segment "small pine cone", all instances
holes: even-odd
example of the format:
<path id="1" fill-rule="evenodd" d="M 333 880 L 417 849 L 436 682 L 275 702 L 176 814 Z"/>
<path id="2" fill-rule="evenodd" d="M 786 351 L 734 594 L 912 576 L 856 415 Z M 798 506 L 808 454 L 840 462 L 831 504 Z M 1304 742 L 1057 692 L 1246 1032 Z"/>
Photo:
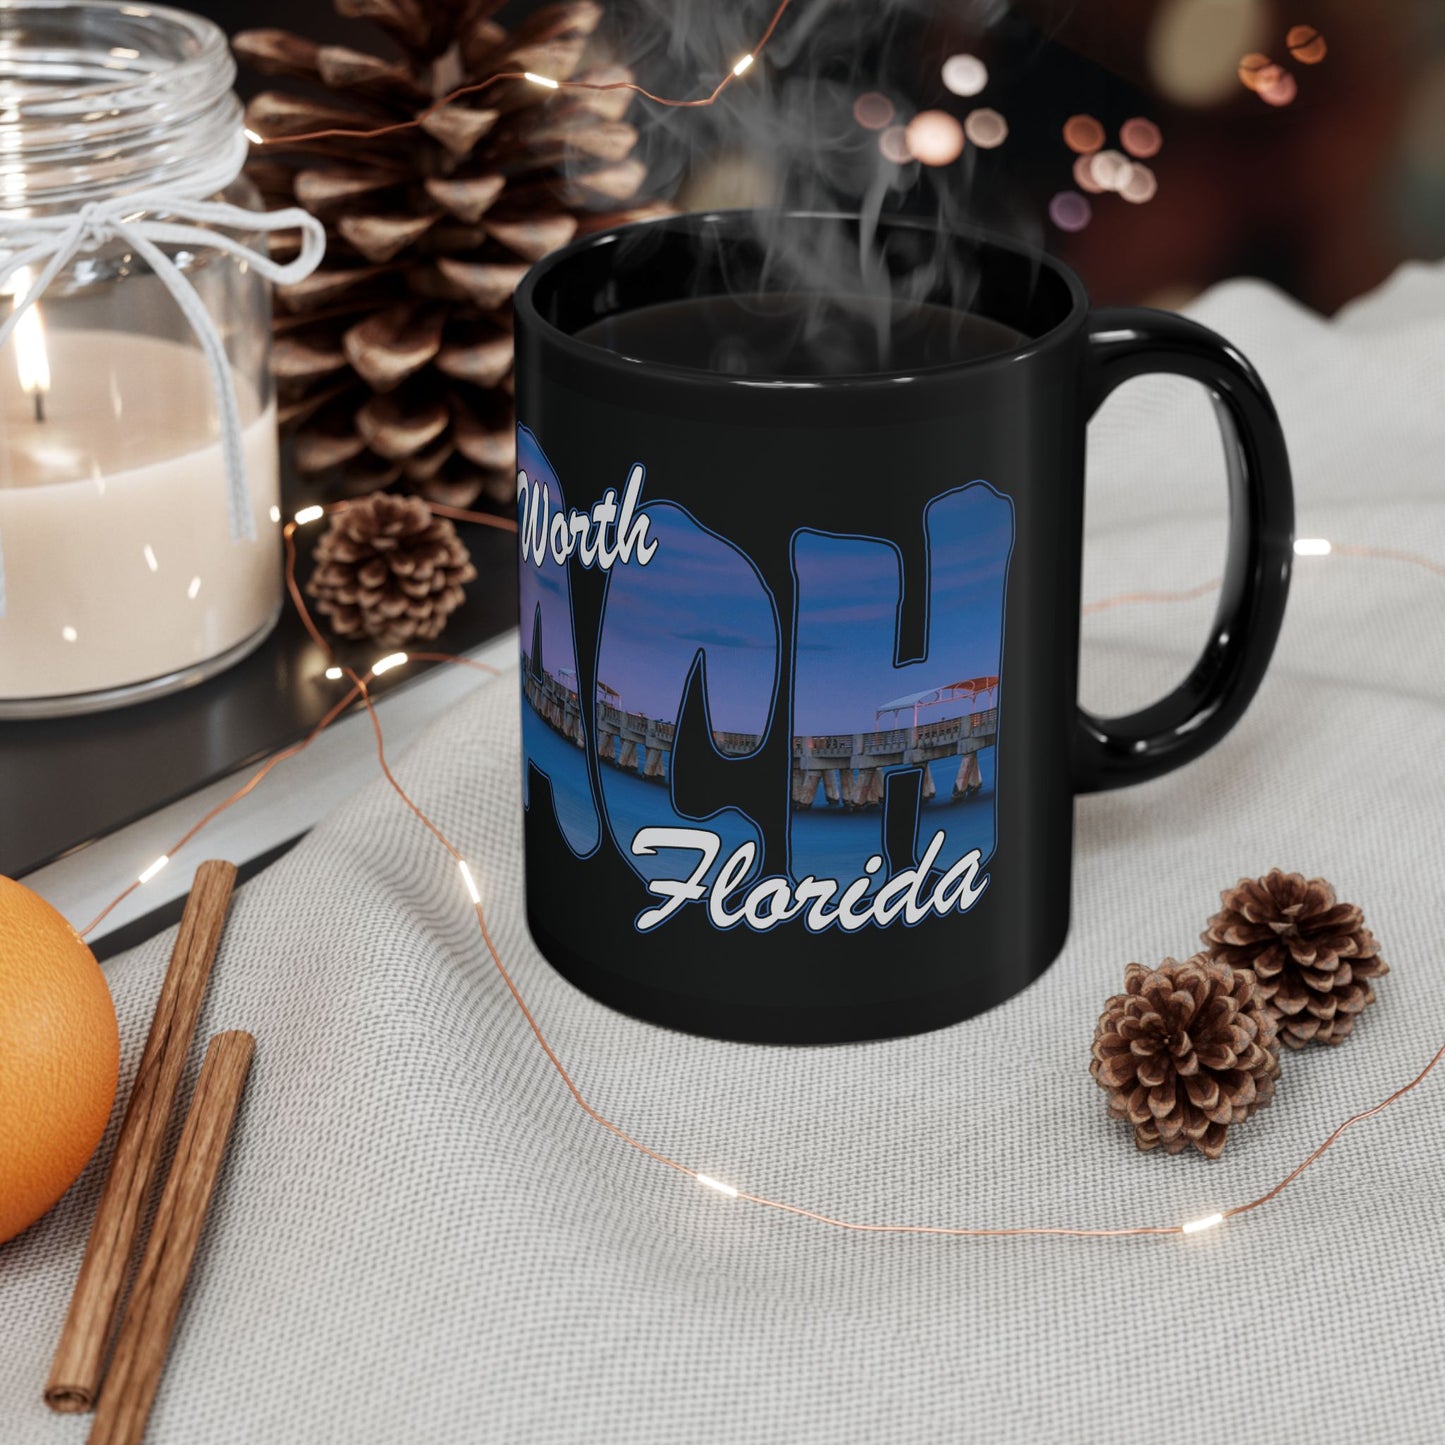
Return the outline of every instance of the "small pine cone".
<path id="1" fill-rule="evenodd" d="M 1213 1160 L 1223 1151 L 1229 1126 L 1243 1121 L 1272 1101 L 1279 1068 L 1277 1027 L 1260 999 L 1252 973 L 1233 970 L 1200 954 L 1182 963 L 1167 958 L 1153 971 L 1133 962 L 1126 968 L 1125 993 L 1110 998 L 1096 1028 L 1090 1073 L 1109 1094 L 1109 1113 L 1132 1124 L 1138 1149 L 1148 1152 L 1161 1145 L 1171 1155 L 1191 1146 Z"/>
<path id="2" fill-rule="evenodd" d="M 350 503 L 332 514 L 328 531 L 317 541 L 314 551 L 315 567 L 306 589 L 339 638 L 365 637 L 386 646 L 398 646 L 418 639 L 433 640 L 465 597 L 463 585 L 477 577 L 466 548 L 449 519 L 436 518 L 423 500 L 380 493 Z"/>
<path id="3" fill-rule="evenodd" d="M 1308 879 L 1276 869 L 1261 879 L 1243 879 L 1221 894 L 1222 909 L 1210 920 L 1202 938 L 1210 957 L 1255 974 L 1259 992 L 1278 1023 L 1282 1042 L 1296 1050 L 1313 1041 L 1337 1045 L 1351 1034 L 1355 1018 L 1375 997 L 1370 980 L 1389 972 L 1358 906 L 1338 902 L 1333 887 L 1323 878 Z"/>

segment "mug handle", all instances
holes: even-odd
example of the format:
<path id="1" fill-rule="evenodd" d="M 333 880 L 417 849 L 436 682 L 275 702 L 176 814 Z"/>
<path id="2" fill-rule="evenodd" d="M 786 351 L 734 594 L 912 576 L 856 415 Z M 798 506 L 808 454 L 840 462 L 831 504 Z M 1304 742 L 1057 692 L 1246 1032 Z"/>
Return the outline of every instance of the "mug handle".
<path id="1" fill-rule="evenodd" d="M 1283 620 L 1293 556 L 1293 496 L 1286 444 L 1273 404 L 1254 368 L 1234 346 L 1211 330 L 1174 314 L 1143 308 L 1103 308 L 1090 314 L 1087 403 L 1090 417 L 1119 384 L 1145 373 L 1169 373 L 1201 382 L 1209 391 L 1223 434 L 1229 493 L 1228 550 L 1219 601 L 1207 643 L 1187 678 L 1162 700 L 1127 716 L 1102 719 L 1078 707 L 1074 768 L 1076 791 L 1092 792 L 1151 779 L 1194 759 L 1220 740 L 1241 717 L 1263 678 Z"/>

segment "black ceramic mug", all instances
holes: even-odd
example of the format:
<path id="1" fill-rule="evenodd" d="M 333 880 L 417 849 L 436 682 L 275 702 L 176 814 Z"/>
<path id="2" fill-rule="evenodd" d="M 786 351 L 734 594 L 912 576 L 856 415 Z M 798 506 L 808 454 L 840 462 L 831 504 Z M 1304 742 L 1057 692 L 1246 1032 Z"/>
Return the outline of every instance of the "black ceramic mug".
<path id="1" fill-rule="evenodd" d="M 1081 283 L 1059 263 L 984 234 L 948 234 L 905 220 L 885 222 L 871 243 L 902 286 L 932 278 L 959 325 L 955 344 L 932 333 L 850 363 L 869 321 L 801 338 L 794 324 L 809 298 L 733 298 L 740 283 L 766 293 L 770 244 L 807 250 L 809 227 L 849 228 L 848 219 L 725 213 L 674 217 L 589 236 L 535 265 L 517 292 L 518 488 L 527 916 L 536 943 L 563 975 L 600 1000 L 642 1018 L 720 1038 L 804 1042 L 876 1038 L 944 1026 L 1008 999 L 1050 965 L 1068 933 L 1074 795 L 1155 777 L 1212 747 L 1243 713 L 1268 664 L 1285 608 L 1292 553 L 1292 494 L 1286 448 L 1269 398 L 1249 363 L 1221 337 L 1178 316 L 1137 309 L 1091 311 Z M 1086 424 L 1120 382 L 1151 371 L 1191 377 L 1211 392 L 1224 432 L 1232 520 L 1220 603 L 1203 654 L 1181 687 L 1141 713 L 1099 719 L 1076 705 Z M 792 344 L 773 373 L 728 351 L 739 310 Z M 842 351 L 844 367 L 810 373 L 796 358 Z"/>

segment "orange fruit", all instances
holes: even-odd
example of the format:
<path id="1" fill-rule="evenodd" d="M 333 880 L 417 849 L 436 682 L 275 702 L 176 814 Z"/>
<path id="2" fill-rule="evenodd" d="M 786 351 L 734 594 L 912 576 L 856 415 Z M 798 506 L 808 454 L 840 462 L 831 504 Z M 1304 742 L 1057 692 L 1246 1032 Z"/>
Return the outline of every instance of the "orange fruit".
<path id="1" fill-rule="evenodd" d="M 116 1092 L 119 1058 L 118 1026 L 107 983 L 90 950 L 63 917 L 41 897 L 16 882 L 0 876 L 0 1243 L 19 1233 L 51 1208 L 83 1170 L 104 1133 Z"/>

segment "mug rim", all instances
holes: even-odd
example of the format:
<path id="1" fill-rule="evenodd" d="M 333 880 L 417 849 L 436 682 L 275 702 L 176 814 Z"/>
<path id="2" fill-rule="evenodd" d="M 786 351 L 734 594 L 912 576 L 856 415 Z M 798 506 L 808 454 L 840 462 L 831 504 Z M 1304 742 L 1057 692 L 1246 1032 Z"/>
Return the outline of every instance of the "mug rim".
<path id="1" fill-rule="evenodd" d="M 670 363 L 627 357 L 599 343 L 583 340 L 547 319 L 536 302 L 536 287 L 580 257 L 650 227 L 697 231 L 704 225 L 721 225 L 761 213 L 770 208 L 742 207 L 676 213 L 626 222 L 582 237 L 548 254 L 530 267 L 513 296 L 513 307 L 519 323 L 535 328 L 545 341 L 578 363 L 635 382 L 641 378 L 712 388 L 739 388 L 752 395 L 784 393 L 827 393 L 886 390 L 896 395 L 901 386 L 928 383 L 1023 362 L 1054 349 L 1077 331 L 1091 306 L 1083 283 L 1072 269 L 1041 248 L 1032 247 L 987 228 L 967 223 L 941 224 L 928 218 L 884 212 L 878 224 L 934 232 L 1010 253 L 1050 272 L 1065 288 L 1070 306 L 1060 320 L 1037 336 L 1027 336 L 1017 345 L 978 357 L 962 358 L 928 366 L 811 377 L 783 376 L 743 376 Z M 860 222 L 859 212 L 793 209 L 771 211 L 781 219 Z"/>

